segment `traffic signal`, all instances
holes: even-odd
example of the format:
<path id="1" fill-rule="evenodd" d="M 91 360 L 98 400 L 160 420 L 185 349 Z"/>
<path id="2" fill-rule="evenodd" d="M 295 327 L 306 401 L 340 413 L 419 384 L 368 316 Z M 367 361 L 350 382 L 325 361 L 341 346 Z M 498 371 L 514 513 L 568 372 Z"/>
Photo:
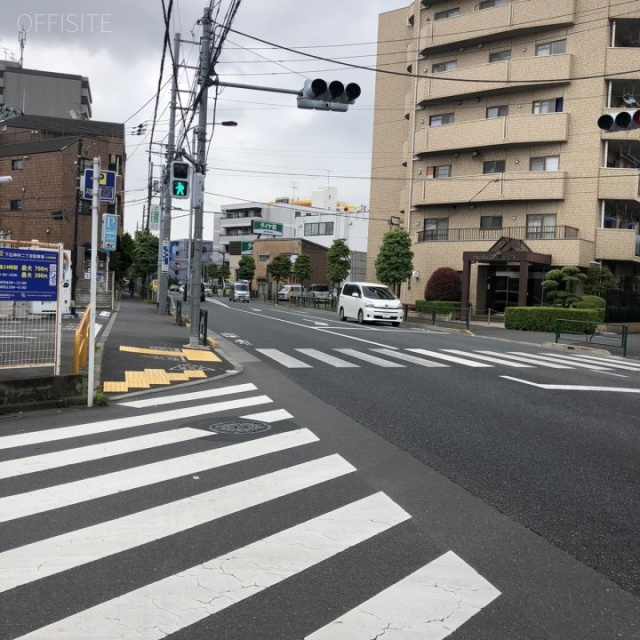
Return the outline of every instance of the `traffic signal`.
<path id="1" fill-rule="evenodd" d="M 627 131 L 640 128 L 640 110 L 627 110 L 616 113 L 604 114 L 598 118 L 597 124 L 600 129 L 611 132 L 622 131 Z"/>
<path id="2" fill-rule="evenodd" d="M 181 199 L 185 199 L 190 198 L 191 168 L 190 164 L 180 161 L 174 161 L 171 165 L 171 175 L 170 179 L 171 193 L 172 198 Z"/>
<path id="3" fill-rule="evenodd" d="M 340 81 L 333 81 L 327 85 L 326 81 L 322 79 L 309 80 L 305 80 L 303 89 L 299 93 L 297 99 L 297 108 L 308 109 L 327 110 L 343 112 L 348 110 L 349 105 L 354 104 L 356 99 L 360 96 L 361 92 L 360 86 L 354 83 L 350 83 L 345 87 Z"/>

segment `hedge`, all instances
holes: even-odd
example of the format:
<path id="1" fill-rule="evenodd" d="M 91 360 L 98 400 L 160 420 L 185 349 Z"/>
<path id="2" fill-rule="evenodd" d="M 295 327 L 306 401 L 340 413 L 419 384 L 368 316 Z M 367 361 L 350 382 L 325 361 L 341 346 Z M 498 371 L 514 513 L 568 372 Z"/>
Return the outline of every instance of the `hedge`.
<path id="1" fill-rule="evenodd" d="M 504 318 L 505 328 L 526 331 L 533 331 L 556 332 L 556 319 L 565 319 L 585 322 L 600 323 L 604 321 L 604 309 L 580 309 L 556 307 L 509 307 L 505 309 Z M 585 325 L 576 325 L 576 327 L 583 327 L 590 328 Z M 593 331 L 584 331 L 588 333 Z"/>

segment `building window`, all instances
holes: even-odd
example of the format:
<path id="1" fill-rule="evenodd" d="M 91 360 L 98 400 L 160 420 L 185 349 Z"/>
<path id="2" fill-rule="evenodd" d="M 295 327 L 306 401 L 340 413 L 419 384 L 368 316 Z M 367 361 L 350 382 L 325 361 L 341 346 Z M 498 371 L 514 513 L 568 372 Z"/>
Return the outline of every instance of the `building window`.
<path id="1" fill-rule="evenodd" d="M 429 240 L 434 241 L 446 241 L 448 237 L 448 219 L 424 219 L 424 229 L 423 233 L 425 241 Z"/>
<path id="2" fill-rule="evenodd" d="M 545 56 L 562 54 L 566 53 L 566 40 L 557 40 L 549 43 L 541 44 L 536 46 L 536 56 Z"/>
<path id="3" fill-rule="evenodd" d="M 505 50 L 501 51 L 495 52 L 490 53 L 489 58 L 490 63 L 502 61 L 511 59 L 511 50 Z"/>
<path id="4" fill-rule="evenodd" d="M 489 107 L 486 111 L 486 116 L 488 119 L 491 118 L 506 117 L 508 114 L 508 105 L 500 105 L 502 106 Z"/>
<path id="5" fill-rule="evenodd" d="M 548 156 L 544 157 L 535 157 L 530 159 L 530 171 L 543 172 L 551 172 L 559 170 L 559 156 Z"/>
<path id="6" fill-rule="evenodd" d="M 454 113 L 447 113 L 445 114 L 441 114 L 430 116 L 429 121 L 429 126 L 435 127 L 440 126 L 447 124 L 452 124 L 454 121 Z"/>
<path id="7" fill-rule="evenodd" d="M 563 112 L 563 98 L 556 98 L 554 99 L 550 99 L 535 101 L 532 104 L 532 114 L 542 114 L 558 112 Z"/>
<path id="8" fill-rule="evenodd" d="M 427 179 L 435 179 L 451 177 L 451 165 L 443 165 L 439 166 L 433 166 L 427 167 Z"/>
<path id="9" fill-rule="evenodd" d="M 502 216 L 480 216 L 480 229 L 502 229 Z"/>
<path id="10" fill-rule="evenodd" d="M 22 200 L 20 199 L 12 199 L 14 200 L 10 200 L 10 210 L 13 211 L 21 211 L 22 209 Z"/>
<path id="11" fill-rule="evenodd" d="M 527 216 L 527 230 L 526 237 L 529 239 L 552 239 L 555 237 L 556 219 L 556 214 L 532 214 Z"/>
<path id="12" fill-rule="evenodd" d="M 13 159 L 12 162 L 11 169 L 14 170 L 20 170 L 24 169 L 24 160 L 22 159 Z"/>
<path id="13" fill-rule="evenodd" d="M 485 161 L 483 165 L 483 174 L 496 173 L 503 173 L 505 170 L 505 160 L 495 160 L 493 161 Z"/>
<path id="14" fill-rule="evenodd" d="M 439 73 L 454 70 L 457 68 L 457 61 L 455 60 L 440 63 L 436 63 L 432 65 L 432 73 Z"/>
<path id="15" fill-rule="evenodd" d="M 479 8 L 480 10 L 492 8 L 498 6 L 505 5 L 508 0 L 484 0 L 479 3 Z"/>
<path id="16" fill-rule="evenodd" d="M 440 20 L 461 15 L 458 7 L 450 9 L 441 11 L 435 13 L 434 18 L 436 20 Z"/>
<path id="17" fill-rule="evenodd" d="M 333 235 L 334 231 L 334 222 L 319 222 L 317 223 L 305 223 L 304 228 L 304 236 L 329 235 Z"/>
<path id="18" fill-rule="evenodd" d="M 260 255 L 259 256 L 259 261 L 260 263 L 264 263 L 268 262 L 269 258 L 269 255 L 266 255 L 262 254 Z"/>

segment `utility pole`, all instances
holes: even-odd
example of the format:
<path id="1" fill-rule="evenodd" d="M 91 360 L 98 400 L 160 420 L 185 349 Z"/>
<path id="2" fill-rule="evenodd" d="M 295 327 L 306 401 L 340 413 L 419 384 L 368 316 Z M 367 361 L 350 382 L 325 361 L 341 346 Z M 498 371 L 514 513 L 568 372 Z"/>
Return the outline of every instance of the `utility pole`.
<path id="1" fill-rule="evenodd" d="M 202 19 L 203 31 L 201 43 L 198 83 L 200 87 L 200 97 L 198 105 L 198 123 L 196 131 L 197 145 L 196 160 L 193 179 L 192 199 L 194 215 L 193 248 L 194 253 L 191 263 L 191 284 L 190 288 L 191 302 L 189 348 L 200 346 L 200 302 L 204 198 L 204 181 L 206 169 L 206 145 L 208 88 L 210 84 L 211 46 L 213 33 L 210 9 L 206 9 Z"/>
<path id="2" fill-rule="evenodd" d="M 162 170 L 162 196 L 160 220 L 160 229 L 158 251 L 158 292 L 159 314 L 167 314 L 166 301 L 168 293 L 169 257 L 171 230 L 171 208 L 172 204 L 169 174 L 169 168 L 174 158 L 175 146 L 175 128 L 176 112 L 178 65 L 180 50 L 180 34 L 174 34 L 173 77 L 171 93 L 169 130 L 168 134 L 166 154 L 166 163 Z"/>

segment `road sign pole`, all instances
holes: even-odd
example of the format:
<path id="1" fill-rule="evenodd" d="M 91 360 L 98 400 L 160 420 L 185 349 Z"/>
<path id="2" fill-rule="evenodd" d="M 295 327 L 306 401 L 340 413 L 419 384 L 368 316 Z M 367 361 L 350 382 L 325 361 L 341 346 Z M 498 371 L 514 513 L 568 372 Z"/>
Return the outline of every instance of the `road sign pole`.
<path id="1" fill-rule="evenodd" d="M 93 404 L 95 367 L 95 331 L 97 292 L 97 258 L 98 236 L 98 222 L 100 203 L 100 157 L 94 157 L 93 162 L 93 174 L 91 244 L 90 277 L 90 309 L 88 363 L 88 391 L 87 406 L 92 408 Z"/>

